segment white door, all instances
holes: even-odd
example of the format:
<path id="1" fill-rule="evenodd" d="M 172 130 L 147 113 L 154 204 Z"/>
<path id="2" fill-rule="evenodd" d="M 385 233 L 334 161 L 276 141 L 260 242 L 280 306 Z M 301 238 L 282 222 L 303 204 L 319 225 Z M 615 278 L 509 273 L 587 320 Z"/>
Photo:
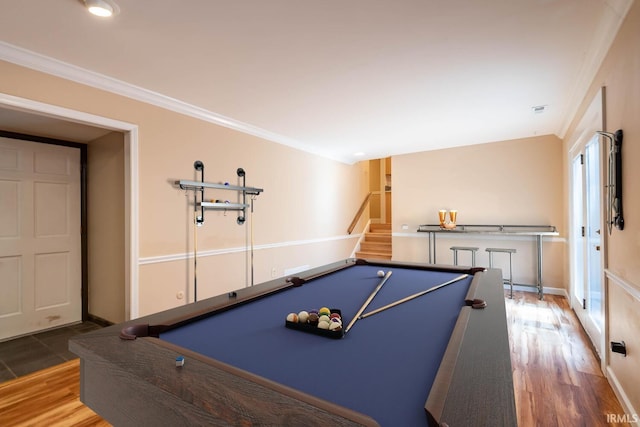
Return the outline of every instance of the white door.
<path id="1" fill-rule="evenodd" d="M 603 285 L 602 226 L 602 187 L 601 172 L 602 168 L 600 139 L 595 136 L 583 146 L 580 153 L 574 157 L 572 164 L 571 190 L 572 194 L 572 252 L 571 256 L 572 280 L 572 305 L 598 353 L 602 356 L 604 350 L 603 345 L 604 316 Z"/>
<path id="2" fill-rule="evenodd" d="M 82 320 L 81 265 L 80 149 L 5 138 L 0 138 L 0 340 Z"/>

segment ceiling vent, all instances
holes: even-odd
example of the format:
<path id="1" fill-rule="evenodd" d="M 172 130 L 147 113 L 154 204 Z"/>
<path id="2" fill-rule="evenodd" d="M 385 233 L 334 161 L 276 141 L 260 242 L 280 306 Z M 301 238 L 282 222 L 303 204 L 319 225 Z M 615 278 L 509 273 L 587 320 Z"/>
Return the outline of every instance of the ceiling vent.
<path id="1" fill-rule="evenodd" d="M 533 106 L 532 109 L 533 113 L 536 114 L 540 114 L 544 112 L 545 112 L 548 107 L 547 105 L 542 105 L 538 106 Z"/>

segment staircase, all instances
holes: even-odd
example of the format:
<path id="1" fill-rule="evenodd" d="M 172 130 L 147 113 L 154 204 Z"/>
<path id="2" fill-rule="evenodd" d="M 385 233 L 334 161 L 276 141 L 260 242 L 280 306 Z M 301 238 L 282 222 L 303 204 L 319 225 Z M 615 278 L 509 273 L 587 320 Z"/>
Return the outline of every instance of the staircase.
<path id="1" fill-rule="evenodd" d="M 361 242 L 360 251 L 356 252 L 356 257 L 366 259 L 378 259 L 391 260 L 392 256 L 392 247 L 391 224 L 370 224 L 369 232 L 365 232 L 365 239 Z"/>

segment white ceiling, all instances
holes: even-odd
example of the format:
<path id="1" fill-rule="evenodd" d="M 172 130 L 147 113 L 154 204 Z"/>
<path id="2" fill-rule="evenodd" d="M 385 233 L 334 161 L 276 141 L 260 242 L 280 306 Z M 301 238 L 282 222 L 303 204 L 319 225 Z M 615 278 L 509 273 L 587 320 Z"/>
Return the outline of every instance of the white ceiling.
<path id="1" fill-rule="evenodd" d="M 80 0 L 0 0 L 0 59 L 17 62 L 7 53 L 19 49 L 22 65 L 38 68 L 45 56 L 93 73 L 119 91 L 127 84 L 163 96 L 168 103 L 178 101 L 222 123 L 300 149 L 348 163 L 364 159 L 464 145 L 550 134 L 562 136 L 633 0 L 292 0 L 254 0 L 232 1 L 204 0 L 116 0 L 121 12 L 110 20 L 89 15 Z M 533 113 L 533 106 L 547 106 L 542 114 Z M 23 60 L 32 53 L 37 60 Z"/>

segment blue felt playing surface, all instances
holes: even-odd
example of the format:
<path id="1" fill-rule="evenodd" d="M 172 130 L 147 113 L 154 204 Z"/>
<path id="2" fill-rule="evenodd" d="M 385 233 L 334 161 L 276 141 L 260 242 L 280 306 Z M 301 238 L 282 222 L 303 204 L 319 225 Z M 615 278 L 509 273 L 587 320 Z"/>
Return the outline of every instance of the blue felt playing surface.
<path id="1" fill-rule="evenodd" d="M 390 309 L 358 321 L 342 339 L 333 339 L 285 328 L 285 318 L 288 313 L 325 307 L 341 309 L 345 327 L 382 279 L 376 276 L 380 266 L 354 266 L 282 292 L 164 333 L 162 339 L 310 394 L 369 415 L 383 426 L 413 426 L 426 425 L 424 405 L 471 281 L 471 277 Z M 393 273 L 365 312 L 455 278 L 459 273 L 433 272 L 393 267 Z"/>

